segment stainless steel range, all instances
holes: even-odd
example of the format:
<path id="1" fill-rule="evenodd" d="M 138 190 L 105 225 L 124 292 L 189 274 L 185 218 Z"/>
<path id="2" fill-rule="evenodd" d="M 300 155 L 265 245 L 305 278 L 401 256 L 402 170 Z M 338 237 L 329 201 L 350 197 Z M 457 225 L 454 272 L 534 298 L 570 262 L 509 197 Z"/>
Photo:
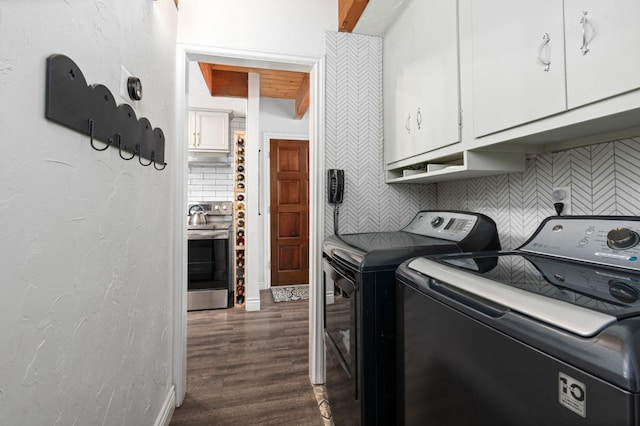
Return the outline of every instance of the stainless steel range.
<path id="1" fill-rule="evenodd" d="M 189 204 L 188 209 L 190 216 L 187 233 L 188 239 L 188 292 L 187 307 L 188 311 L 227 308 L 233 305 L 234 296 L 233 292 L 232 259 L 230 255 L 230 250 L 232 246 L 233 203 L 225 201 L 209 201 Z M 191 220 L 198 214 L 198 221 Z"/>

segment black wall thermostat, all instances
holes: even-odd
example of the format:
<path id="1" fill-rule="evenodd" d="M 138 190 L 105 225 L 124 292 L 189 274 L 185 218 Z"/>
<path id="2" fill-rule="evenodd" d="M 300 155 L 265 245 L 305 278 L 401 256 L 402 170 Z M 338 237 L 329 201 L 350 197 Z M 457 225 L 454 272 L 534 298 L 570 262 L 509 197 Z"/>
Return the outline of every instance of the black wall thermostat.
<path id="1" fill-rule="evenodd" d="M 129 97 L 133 100 L 138 101 L 142 99 L 142 87 L 140 79 L 136 77 L 128 77 L 127 82 L 127 89 Z"/>

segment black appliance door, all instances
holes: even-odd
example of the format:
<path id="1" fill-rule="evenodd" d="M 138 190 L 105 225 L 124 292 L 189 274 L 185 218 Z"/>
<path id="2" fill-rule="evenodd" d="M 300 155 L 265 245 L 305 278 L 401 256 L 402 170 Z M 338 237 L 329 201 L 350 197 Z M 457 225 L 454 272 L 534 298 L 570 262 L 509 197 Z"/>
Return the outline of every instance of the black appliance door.
<path id="1" fill-rule="evenodd" d="M 489 424 L 494 425 L 632 425 L 638 422 L 638 395 L 623 390 L 582 369 L 576 367 L 495 328 L 497 324 L 511 315 L 507 309 L 466 294 L 433 295 L 421 290 L 430 288 L 431 278 L 422 276 L 410 281 L 400 277 L 397 283 L 398 308 L 399 400 L 399 424 L 414 425 L 432 424 L 463 425 Z M 538 326 L 535 321 L 525 319 L 518 324 L 524 330 Z M 563 345 L 563 341 L 557 340 L 556 345 Z"/>
<path id="2" fill-rule="evenodd" d="M 188 290 L 229 289 L 229 270 L 228 266 L 229 252 L 229 239 L 197 239 L 188 241 Z"/>
<path id="3" fill-rule="evenodd" d="M 356 277 L 354 272 L 345 270 L 325 259 L 323 263 L 324 274 L 325 322 L 326 367 L 326 383 L 329 400 L 335 424 L 340 425 L 353 425 L 360 424 L 360 405 L 358 402 L 357 365 Z"/>

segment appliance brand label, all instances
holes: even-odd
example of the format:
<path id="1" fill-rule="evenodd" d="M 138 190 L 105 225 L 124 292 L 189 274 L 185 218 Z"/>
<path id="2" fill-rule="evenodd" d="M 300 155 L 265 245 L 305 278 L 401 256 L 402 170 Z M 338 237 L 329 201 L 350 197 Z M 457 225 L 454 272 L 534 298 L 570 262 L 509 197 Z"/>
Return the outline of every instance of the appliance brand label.
<path id="1" fill-rule="evenodd" d="M 579 381 L 561 372 L 559 374 L 559 403 L 582 417 L 586 417 L 586 385 Z"/>

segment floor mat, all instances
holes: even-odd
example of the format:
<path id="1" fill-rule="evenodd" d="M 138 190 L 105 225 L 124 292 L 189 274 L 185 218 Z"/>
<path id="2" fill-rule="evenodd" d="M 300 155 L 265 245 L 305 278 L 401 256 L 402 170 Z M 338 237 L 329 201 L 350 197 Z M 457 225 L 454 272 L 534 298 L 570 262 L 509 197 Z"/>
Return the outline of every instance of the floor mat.
<path id="1" fill-rule="evenodd" d="M 274 302 L 293 301 L 305 300 L 309 298 L 309 290 L 308 285 L 298 285 L 294 286 L 276 287 L 271 287 L 271 291 Z"/>

